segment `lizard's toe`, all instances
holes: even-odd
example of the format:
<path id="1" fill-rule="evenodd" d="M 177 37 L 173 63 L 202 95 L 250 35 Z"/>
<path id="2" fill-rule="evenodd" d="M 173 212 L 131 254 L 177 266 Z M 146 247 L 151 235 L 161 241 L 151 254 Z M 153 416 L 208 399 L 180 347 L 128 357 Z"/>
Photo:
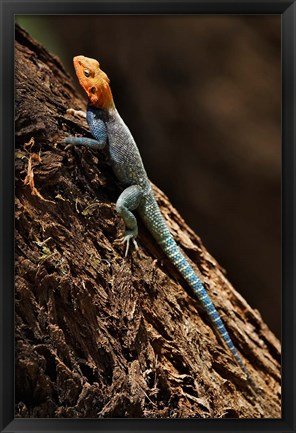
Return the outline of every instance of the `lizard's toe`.
<path id="1" fill-rule="evenodd" d="M 136 241 L 135 238 L 136 237 L 134 232 L 130 231 L 127 231 L 125 234 L 124 239 L 124 243 L 126 243 L 125 256 L 126 258 L 129 250 L 130 242 L 131 241 L 132 241 L 135 247 L 135 249 L 138 249 L 138 246 Z"/>
<path id="2" fill-rule="evenodd" d="M 131 230 L 127 230 L 124 236 L 117 239 L 114 243 L 118 245 L 126 244 L 125 252 L 125 256 L 126 258 L 129 250 L 130 244 L 131 240 L 132 241 L 134 245 L 135 249 L 138 249 L 138 245 L 135 239 L 137 235 L 137 234 L 135 231 Z"/>

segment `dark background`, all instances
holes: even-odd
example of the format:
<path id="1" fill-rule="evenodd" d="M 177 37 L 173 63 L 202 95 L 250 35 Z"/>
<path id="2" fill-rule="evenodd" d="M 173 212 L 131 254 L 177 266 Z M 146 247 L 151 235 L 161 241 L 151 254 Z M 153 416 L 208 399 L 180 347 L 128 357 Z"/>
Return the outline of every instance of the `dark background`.
<path id="1" fill-rule="evenodd" d="M 19 16 L 16 21 L 52 52 L 58 55 L 79 88 L 72 66 L 72 56 L 81 54 L 98 59 L 111 80 L 111 86 L 117 108 L 132 132 L 141 152 L 150 179 L 162 189 L 200 237 L 210 252 L 226 270 L 228 278 L 253 307 L 257 308 L 273 331 L 280 337 L 281 327 L 281 306 L 280 191 L 281 162 L 280 109 L 281 105 L 280 68 L 280 16 L 195 16 Z"/>

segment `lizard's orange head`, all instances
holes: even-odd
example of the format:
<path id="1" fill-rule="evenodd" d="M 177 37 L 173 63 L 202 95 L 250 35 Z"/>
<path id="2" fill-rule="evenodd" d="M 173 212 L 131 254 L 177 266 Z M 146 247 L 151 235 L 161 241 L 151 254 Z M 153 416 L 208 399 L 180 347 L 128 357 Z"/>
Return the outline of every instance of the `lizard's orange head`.
<path id="1" fill-rule="evenodd" d="M 74 67 L 80 84 L 87 94 L 89 101 L 90 105 L 103 109 L 108 109 L 114 107 L 113 97 L 111 91 L 109 84 L 109 79 L 107 75 L 100 69 L 100 65 L 98 61 L 94 59 L 85 57 L 80 55 L 73 58 Z"/>

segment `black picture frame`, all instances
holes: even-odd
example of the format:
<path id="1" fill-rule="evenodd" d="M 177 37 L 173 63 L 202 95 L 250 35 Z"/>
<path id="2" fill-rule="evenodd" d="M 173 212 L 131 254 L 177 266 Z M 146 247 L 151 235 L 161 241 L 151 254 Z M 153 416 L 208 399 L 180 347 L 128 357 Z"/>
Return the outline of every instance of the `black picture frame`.
<path id="1" fill-rule="evenodd" d="M 1 295 L 0 310 L 1 330 L 0 351 L 1 364 L 0 383 L 0 412 L 1 432 L 85 432 L 89 431 L 112 432 L 173 432 L 196 431 L 218 432 L 222 431 L 235 432 L 295 432 L 295 346 L 295 322 L 294 313 L 296 305 L 295 298 L 295 215 L 295 182 L 296 154 L 295 150 L 296 138 L 295 134 L 296 112 L 295 108 L 296 94 L 295 78 L 296 74 L 296 5 L 295 1 L 196 1 L 86 1 L 17 1 L 1 0 L 1 122 L 0 126 L 1 136 L 0 157 L 1 163 L 0 256 Z M 282 388 L 282 419 L 247 419 L 204 420 L 182 419 L 175 420 L 125 419 L 14 419 L 14 145 L 14 16 L 24 14 L 108 14 L 277 14 L 281 15 L 282 29 L 282 305 L 283 310 L 282 337 Z"/>

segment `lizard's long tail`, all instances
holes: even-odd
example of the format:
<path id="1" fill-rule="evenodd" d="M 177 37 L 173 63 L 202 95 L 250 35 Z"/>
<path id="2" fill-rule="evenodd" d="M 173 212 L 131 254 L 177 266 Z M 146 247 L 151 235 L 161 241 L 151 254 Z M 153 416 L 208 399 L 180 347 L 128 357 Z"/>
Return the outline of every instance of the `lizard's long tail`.
<path id="1" fill-rule="evenodd" d="M 195 273 L 183 255 L 171 234 L 160 211 L 154 196 L 152 195 L 146 198 L 145 205 L 139 207 L 139 212 L 143 220 L 157 242 L 174 265 L 191 287 L 202 305 L 210 317 L 215 328 L 230 350 L 243 371 L 252 385 L 255 385 L 230 337 L 215 307 L 201 281 Z"/>

